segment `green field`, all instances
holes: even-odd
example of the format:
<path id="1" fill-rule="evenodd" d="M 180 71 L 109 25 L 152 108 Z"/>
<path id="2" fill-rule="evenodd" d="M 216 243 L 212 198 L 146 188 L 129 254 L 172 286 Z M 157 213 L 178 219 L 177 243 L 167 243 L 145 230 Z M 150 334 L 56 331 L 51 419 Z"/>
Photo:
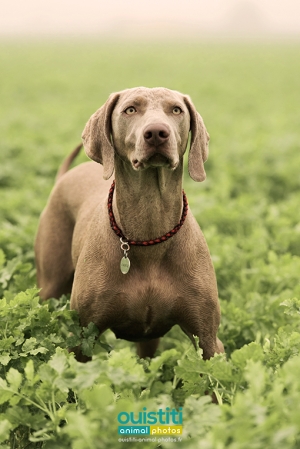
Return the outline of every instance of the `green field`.
<path id="1" fill-rule="evenodd" d="M 0 416 L 0 448 L 84 449 L 121 448 L 129 446 L 119 441 L 117 415 L 122 411 L 157 410 L 161 407 L 183 406 L 183 437 L 179 447 L 206 449 L 300 449 L 300 315 L 300 61 L 298 44 L 180 43 L 176 44 L 73 42 L 0 43 L 0 298 Z M 217 276 L 222 315 L 219 337 L 224 343 L 227 355 L 204 362 L 180 329 L 175 327 L 163 338 L 156 358 L 150 362 L 137 359 L 133 344 L 115 339 L 111 332 L 107 332 L 93 350 L 92 344 L 96 330 L 91 325 L 81 338 L 76 315 L 68 310 L 68 297 L 39 304 L 35 284 L 33 243 L 39 217 L 52 187 L 57 169 L 64 157 L 79 143 L 84 126 L 91 114 L 103 104 L 111 92 L 138 85 L 167 87 L 189 94 L 203 118 L 211 137 L 209 158 L 206 164 L 207 180 L 200 184 L 195 183 L 185 174 L 184 185 L 190 205 L 204 233 L 210 249 Z M 87 353 L 94 354 L 93 361 L 85 365 L 77 363 L 65 349 L 81 339 Z M 172 448 L 175 442 L 130 443 L 129 447 Z M 212 404 L 207 391 L 215 393 L 220 406 Z M 77 162 L 87 160 L 82 153 Z"/>

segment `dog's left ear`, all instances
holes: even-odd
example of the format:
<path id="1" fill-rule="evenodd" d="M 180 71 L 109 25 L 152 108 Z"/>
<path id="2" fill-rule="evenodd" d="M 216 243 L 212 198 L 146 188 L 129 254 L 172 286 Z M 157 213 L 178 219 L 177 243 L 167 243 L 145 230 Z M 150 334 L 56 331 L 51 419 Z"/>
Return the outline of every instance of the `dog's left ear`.
<path id="1" fill-rule="evenodd" d="M 91 159 L 103 165 L 103 179 L 109 179 L 113 173 L 114 169 L 114 149 L 111 142 L 111 116 L 114 108 L 119 98 L 119 93 L 112 93 L 109 97 L 105 104 L 92 115 L 86 125 L 82 134 L 82 138 L 87 156 Z"/>
<path id="2" fill-rule="evenodd" d="M 194 181 L 200 182 L 205 180 L 206 175 L 204 167 L 204 163 L 208 157 L 208 149 L 209 135 L 207 131 L 202 118 L 195 108 L 189 96 L 184 96 L 185 103 L 189 110 L 191 123 L 190 127 L 191 133 L 191 142 L 188 161 L 188 170 L 191 177 Z"/>

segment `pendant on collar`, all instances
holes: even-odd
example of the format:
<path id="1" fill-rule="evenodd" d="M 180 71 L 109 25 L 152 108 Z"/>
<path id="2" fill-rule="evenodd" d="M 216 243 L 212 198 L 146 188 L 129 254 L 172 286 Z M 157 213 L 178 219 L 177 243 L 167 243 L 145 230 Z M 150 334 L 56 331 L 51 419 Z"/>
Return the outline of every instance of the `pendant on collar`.
<path id="1" fill-rule="evenodd" d="M 128 258 L 128 254 L 127 254 L 130 248 L 129 244 L 125 240 L 125 243 L 122 238 L 122 237 L 120 238 L 121 244 L 121 248 L 124 252 L 124 255 L 121 260 L 120 265 L 121 272 L 124 274 L 127 274 L 130 268 L 130 259 Z"/>
<path id="2" fill-rule="evenodd" d="M 120 267 L 122 274 L 127 274 L 130 268 L 130 261 L 127 254 L 131 246 L 149 246 L 157 244 L 162 243 L 170 238 L 176 234 L 181 228 L 184 223 L 186 216 L 188 212 L 188 203 L 186 195 L 184 191 L 182 191 L 183 195 L 183 208 L 181 218 L 179 223 L 170 231 L 162 236 L 155 239 L 144 241 L 136 241 L 127 239 L 124 235 L 120 228 L 118 227 L 114 216 L 112 207 L 113 195 L 115 187 L 115 181 L 113 181 L 112 185 L 109 192 L 108 201 L 108 209 L 110 224 L 112 229 L 120 239 L 121 243 L 121 248 L 124 253 L 123 257 L 121 260 Z"/>

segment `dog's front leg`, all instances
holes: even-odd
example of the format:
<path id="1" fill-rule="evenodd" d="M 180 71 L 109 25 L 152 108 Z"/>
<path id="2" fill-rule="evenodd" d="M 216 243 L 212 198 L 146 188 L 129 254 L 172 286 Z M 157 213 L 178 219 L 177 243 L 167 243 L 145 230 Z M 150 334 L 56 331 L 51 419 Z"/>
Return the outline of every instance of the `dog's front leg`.
<path id="1" fill-rule="evenodd" d="M 80 344 L 79 346 L 74 347 L 69 349 L 69 352 L 73 352 L 75 355 L 75 357 L 78 362 L 85 363 L 92 360 L 92 357 L 84 355 L 82 351 Z"/>
<path id="2" fill-rule="evenodd" d="M 159 338 L 151 340 L 140 342 L 137 343 L 137 353 L 140 358 L 144 358 L 148 357 L 153 358 L 156 350 L 159 344 L 160 339 Z"/>

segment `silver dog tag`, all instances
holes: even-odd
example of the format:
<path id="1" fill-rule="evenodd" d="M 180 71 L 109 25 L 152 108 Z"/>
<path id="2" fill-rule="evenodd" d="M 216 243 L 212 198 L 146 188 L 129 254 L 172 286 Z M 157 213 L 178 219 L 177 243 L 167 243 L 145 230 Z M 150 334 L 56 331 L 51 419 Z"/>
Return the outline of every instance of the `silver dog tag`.
<path id="1" fill-rule="evenodd" d="M 121 259 L 120 266 L 121 271 L 123 274 L 127 274 L 129 272 L 130 266 L 130 261 L 128 257 L 124 257 Z"/>

